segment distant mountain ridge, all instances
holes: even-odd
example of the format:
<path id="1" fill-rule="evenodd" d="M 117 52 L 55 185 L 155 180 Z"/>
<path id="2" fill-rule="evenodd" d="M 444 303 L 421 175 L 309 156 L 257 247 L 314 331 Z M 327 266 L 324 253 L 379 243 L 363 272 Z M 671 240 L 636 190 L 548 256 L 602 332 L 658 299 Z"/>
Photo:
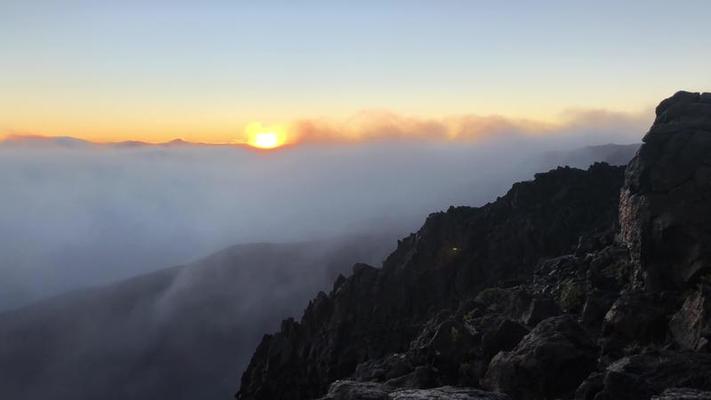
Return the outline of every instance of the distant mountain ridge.
<path id="1" fill-rule="evenodd" d="M 104 146 L 122 148 L 158 146 L 156 147 L 177 146 L 213 146 L 246 147 L 246 144 L 234 143 L 215 144 L 199 142 L 192 142 L 177 138 L 169 141 L 156 143 L 133 140 L 110 142 L 96 142 L 69 136 L 53 136 L 31 135 L 9 135 L 0 141 L 0 145 L 21 146 L 54 146 L 72 148 L 77 148 L 99 146 Z"/>
<path id="2" fill-rule="evenodd" d="M 378 263 L 390 249 L 394 237 L 385 234 L 376 236 L 354 235 L 346 238 L 299 243 L 237 245 L 189 265 L 173 267 L 104 286 L 70 292 L 0 315 L 0 396 L 9 399 L 149 399 L 162 398 L 185 399 L 212 399 L 229 398 L 234 390 L 234 381 L 245 367 L 250 352 L 265 330 L 274 329 L 280 319 L 292 315 L 304 306 L 312 293 L 325 287 L 345 267 L 364 258 Z"/>

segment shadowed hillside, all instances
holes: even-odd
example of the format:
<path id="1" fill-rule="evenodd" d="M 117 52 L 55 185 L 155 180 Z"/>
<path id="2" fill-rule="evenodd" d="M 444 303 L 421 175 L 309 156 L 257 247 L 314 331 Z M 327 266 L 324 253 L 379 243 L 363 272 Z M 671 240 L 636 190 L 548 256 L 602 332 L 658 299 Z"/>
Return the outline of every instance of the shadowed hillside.
<path id="1" fill-rule="evenodd" d="M 329 241 L 288 244 L 259 244 L 234 246 L 192 264 L 162 270 L 107 286 L 83 290 L 52 298 L 33 305 L 0 315 L 0 394 L 6 399 L 151 399 L 162 398 L 185 399 L 217 399 L 230 397 L 235 381 L 244 368 L 251 350 L 265 331 L 274 329 L 278 320 L 294 314 L 303 307 L 311 293 L 322 289 L 346 266 L 364 258 L 378 263 L 394 241 L 389 235 L 375 237 L 355 236 Z"/>

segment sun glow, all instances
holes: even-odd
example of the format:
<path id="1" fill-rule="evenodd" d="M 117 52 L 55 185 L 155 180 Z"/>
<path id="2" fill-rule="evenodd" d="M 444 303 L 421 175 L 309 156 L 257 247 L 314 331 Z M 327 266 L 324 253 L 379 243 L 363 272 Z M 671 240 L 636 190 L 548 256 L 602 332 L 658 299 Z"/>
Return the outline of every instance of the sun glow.
<path id="1" fill-rule="evenodd" d="M 262 132 L 255 135 L 255 139 L 253 145 L 256 147 L 263 148 L 267 149 L 276 147 L 279 145 L 277 135 L 273 132 Z"/>
<path id="2" fill-rule="evenodd" d="M 250 146 L 262 149 L 274 149 L 287 143 L 286 139 L 285 128 L 278 126 L 264 126 L 259 123 L 252 123 L 247 126 L 245 130 L 247 141 L 246 141 Z"/>

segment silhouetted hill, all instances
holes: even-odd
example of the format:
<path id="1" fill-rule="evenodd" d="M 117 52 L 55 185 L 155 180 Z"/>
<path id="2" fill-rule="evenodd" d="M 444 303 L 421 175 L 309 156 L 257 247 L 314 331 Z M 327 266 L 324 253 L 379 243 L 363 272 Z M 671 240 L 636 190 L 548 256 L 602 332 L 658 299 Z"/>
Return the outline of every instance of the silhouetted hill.
<path id="1" fill-rule="evenodd" d="M 311 294 L 325 287 L 346 266 L 363 259 L 380 262 L 394 240 L 389 235 L 375 237 L 355 236 L 327 241 L 286 244 L 259 244 L 234 246 L 190 265 L 173 267 L 106 286 L 72 292 L 0 315 L 0 397 L 7 399 L 153 399 L 162 398 L 185 399 L 218 399 L 231 397 L 235 381 L 246 365 L 249 355 L 264 331 L 274 329 L 279 320 L 294 314 L 305 305 Z"/>
<path id="2" fill-rule="evenodd" d="M 431 215 L 417 233 L 403 239 L 381 268 L 356 263 L 349 277 L 339 277 L 328 294 L 320 292 L 307 307 L 300 321 L 286 319 L 277 333 L 264 336 L 242 378 L 238 399 L 395 399 L 654 399 L 709 399 L 711 393 L 711 203 L 711 94 L 680 92 L 658 105 L 656 120 L 628 168 L 596 164 L 586 171 L 563 167 L 537 176 L 534 181 L 515 184 L 506 195 L 480 208 L 459 207 Z"/>

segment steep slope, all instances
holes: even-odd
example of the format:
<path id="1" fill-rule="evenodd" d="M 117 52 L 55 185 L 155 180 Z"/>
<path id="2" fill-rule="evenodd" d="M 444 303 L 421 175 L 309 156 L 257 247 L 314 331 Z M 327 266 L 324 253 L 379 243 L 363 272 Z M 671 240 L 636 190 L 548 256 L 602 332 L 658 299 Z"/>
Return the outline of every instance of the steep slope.
<path id="1" fill-rule="evenodd" d="M 403 399 L 407 398 L 476 399 L 591 399 L 711 398 L 711 285 L 709 247 L 711 243 L 711 94 L 680 92 L 660 104 L 654 124 L 622 177 L 624 168 L 596 164 L 586 171 L 564 168 L 537 175 L 535 181 L 516 184 L 503 198 L 480 208 L 461 207 L 431 215 L 419 232 L 403 240 L 380 269 L 357 263 L 348 279 L 340 276 L 329 294 L 319 293 L 306 310 L 300 322 L 285 319 L 279 332 L 264 337 L 242 378 L 238 399 Z M 451 386 L 462 387 L 456 394 Z"/>
<path id="2" fill-rule="evenodd" d="M 615 230 L 618 197 L 623 177 L 623 168 L 597 164 L 586 171 L 569 168 L 561 168 L 536 176 L 534 181 L 515 184 L 505 196 L 480 208 L 459 207 L 431 215 L 419 232 L 402 240 L 380 269 L 357 263 L 350 278 L 339 277 L 329 295 L 321 293 L 311 302 L 300 322 L 286 320 L 277 334 L 264 338 L 243 377 L 239 399 L 307 399 L 322 395 L 332 381 L 350 376 L 358 364 L 393 353 L 405 351 L 429 317 L 440 310 L 457 308 L 460 301 L 473 297 L 482 289 L 497 285 L 511 286 L 519 281 L 529 279 L 539 259 L 572 252 L 580 242 L 599 237 L 608 238 Z"/>
<path id="3" fill-rule="evenodd" d="M 171 268 L 106 286 L 70 293 L 0 315 L 0 397 L 7 399 L 148 399 L 163 398 L 186 399 L 212 399 L 229 398 L 234 389 L 233 382 L 243 370 L 262 332 L 276 327 L 275 321 L 293 314 L 305 304 L 312 293 L 327 286 L 344 266 L 365 258 L 376 262 L 383 259 L 391 239 L 391 235 L 353 236 L 328 241 L 287 244 L 259 244 L 234 246 L 190 265 Z"/>

